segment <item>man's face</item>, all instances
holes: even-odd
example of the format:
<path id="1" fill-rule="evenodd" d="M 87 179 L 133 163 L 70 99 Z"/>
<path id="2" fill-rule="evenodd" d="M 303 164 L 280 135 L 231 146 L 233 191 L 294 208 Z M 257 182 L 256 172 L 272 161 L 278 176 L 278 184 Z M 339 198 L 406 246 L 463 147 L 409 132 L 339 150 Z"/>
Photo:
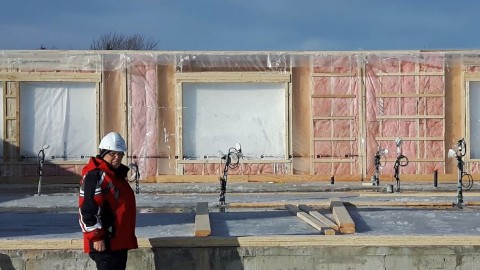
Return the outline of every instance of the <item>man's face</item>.
<path id="1" fill-rule="evenodd" d="M 105 155 L 103 159 L 116 169 L 121 165 L 121 162 L 123 158 L 124 154 L 123 152 L 118 152 L 112 151 Z"/>

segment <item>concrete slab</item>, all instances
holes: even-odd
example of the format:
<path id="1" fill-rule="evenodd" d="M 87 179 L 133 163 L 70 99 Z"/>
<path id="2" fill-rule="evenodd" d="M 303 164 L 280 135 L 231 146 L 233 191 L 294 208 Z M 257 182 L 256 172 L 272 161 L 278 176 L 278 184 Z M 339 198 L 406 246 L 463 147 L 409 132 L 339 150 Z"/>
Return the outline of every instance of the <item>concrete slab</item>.
<path id="1" fill-rule="evenodd" d="M 468 206 L 460 210 L 450 205 L 455 199 L 455 193 L 414 192 L 398 194 L 387 194 L 364 191 L 334 192 L 230 193 L 227 199 L 232 204 L 258 205 L 270 203 L 274 207 L 264 208 L 249 208 L 231 207 L 220 213 L 218 206 L 218 194 L 174 194 L 144 193 L 137 195 L 138 209 L 136 233 L 139 239 L 139 249 L 129 251 L 128 269 L 325 269 L 476 269 L 480 255 L 480 206 Z M 77 193 L 53 193 L 37 196 L 18 192 L 0 195 L 0 268 L 33 270 L 40 269 L 95 269 L 93 262 L 82 250 L 83 241 L 77 219 Z M 340 198 L 351 205 L 346 208 L 355 223 L 356 233 L 351 235 L 324 235 L 289 211 L 282 208 L 285 203 L 302 204 L 309 202 L 317 205 L 312 208 L 333 221 L 332 212 L 326 206 L 330 198 Z M 197 201 L 209 201 L 212 236 L 204 237 L 194 237 L 195 223 L 194 209 Z M 406 203 L 432 205 L 444 201 L 443 207 L 423 207 L 399 206 Z M 466 201 L 478 202 L 478 193 L 471 193 L 465 197 Z M 379 204 L 375 206 L 354 206 L 374 203 Z M 401 204 L 394 206 L 385 206 L 393 203 Z"/>
<path id="2" fill-rule="evenodd" d="M 193 237 L 195 217 L 194 210 L 197 202 L 208 202 L 211 227 L 211 237 L 318 236 L 320 232 L 284 208 L 285 204 L 308 204 L 320 213 L 333 220 L 332 214 L 328 207 L 329 200 L 336 199 L 345 202 L 348 212 L 355 223 L 356 236 L 441 236 L 446 235 L 472 237 L 480 236 L 480 205 L 480 194 L 477 188 L 463 194 L 468 207 L 460 210 L 451 206 L 456 199 L 456 190 L 454 186 L 440 190 L 425 183 L 406 185 L 401 193 L 386 193 L 374 188 L 366 189 L 359 183 L 348 183 L 332 185 L 321 183 L 281 184 L 266 184 L 241 183 L 230 186 L 242 192 L 227 192 L 227 202 L 229 206 L 224 214 L 220 212 L 218 206 L 219 194 L 206 192 L 218 186 L 213 184 L 184 184 L 180 185 L 152 184 L 144 186 L 141 193 L 136 195 L 138 208 L 137 234 L 139 238 L 146 239 L 169 237 Z M 43 196 L 35 196 L 33 191 L 20 185 L 6 187 L 0 184 L 0 190 L 10 190 L 0 194 L 0 238 L 5 239 L 82 239 L 77 219 L 77 197 L 76 190 L 70 186 L 45 186 Z M 332 191 L 317 191 L 326 186 L 336 186 Z M 265 192 L 267 185 L 277 191 Z"/>

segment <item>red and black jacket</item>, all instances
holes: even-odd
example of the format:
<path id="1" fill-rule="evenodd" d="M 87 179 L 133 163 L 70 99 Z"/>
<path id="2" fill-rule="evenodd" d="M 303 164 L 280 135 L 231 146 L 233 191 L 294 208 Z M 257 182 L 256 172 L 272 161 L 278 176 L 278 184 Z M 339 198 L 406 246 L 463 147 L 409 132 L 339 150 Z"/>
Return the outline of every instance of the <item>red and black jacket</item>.
<path id="1" fill-rule="evenodd" d="M 82 179 L 80 184 L 79 205 L 79 222 L 83 232 L 84 238 L 84 251 L 87 253 L 96 252 L 93 248 L 93 242 L 101 240 L 105 241 L 107 250 L 113 251 L 125 249 L 134 249 L 138 247 L 137 240 L 135 235 L 136 217 L 136 208 L 135 195 L 126 178 L 129 168 L 122 164 L 116 170 L 98 156 L 92 157 L 82 171 Z"/>

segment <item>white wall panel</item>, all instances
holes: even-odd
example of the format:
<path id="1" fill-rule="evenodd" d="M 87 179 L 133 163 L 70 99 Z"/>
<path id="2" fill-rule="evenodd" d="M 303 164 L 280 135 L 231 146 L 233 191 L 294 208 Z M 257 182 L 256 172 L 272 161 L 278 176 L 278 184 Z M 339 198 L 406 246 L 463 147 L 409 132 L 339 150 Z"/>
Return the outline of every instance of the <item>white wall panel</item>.
<path id="1" fill-rule="evenodd" d="M 255 158 L 284 158 L 287 150 L 285 149 L 286 141 L 286 103 L 285 84 L 281 83 L 183 83 L 182 93 L 183 103 L 182 109 L 183 149 L 184 157 L 193 159 L 214 156 L 218 156 L 218 150 L 225 152 L 237 142 L 241 143 L 245 156 Z"/>
<path id="2" fill-rule="evenodd" d="M 28 159 L 35 159 L 39 150 L 45 145 L 51 146 L 45 151 L 46 159 L 65 160 L 82 160 L 97 153 L 96 132 L 96 88 L 95 83 L 37 82 L 26 82 L 20 84 L 20 132 L 21 144 L 20 155 Z"/>

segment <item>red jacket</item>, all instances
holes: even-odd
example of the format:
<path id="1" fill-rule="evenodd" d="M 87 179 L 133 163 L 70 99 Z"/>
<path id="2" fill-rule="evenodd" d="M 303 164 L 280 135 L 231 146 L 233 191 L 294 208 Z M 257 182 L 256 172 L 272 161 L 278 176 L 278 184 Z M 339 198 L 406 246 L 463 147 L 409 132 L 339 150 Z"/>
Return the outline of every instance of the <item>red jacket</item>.
<path id="1" fill-rule="evenodd" d="M 112 251 L 126 249 L 134 249 L 138 247 L 137 240 L 135 235 L 136 219 L 136 208 L 135 195 L 126 178 L 129 169 L 125 165 L 121 164 L 119 168 L 115 169 L 102 159 L 98 157 L 92 157 L 82 171 L 82 179 L 80 184 L 79 205 L 79 222 L 83 232 L 84 238 L 84 250 L 86 253 L 95 252 L 93 248 L 93 242 L 104 239 L 107 249 Z"/>

